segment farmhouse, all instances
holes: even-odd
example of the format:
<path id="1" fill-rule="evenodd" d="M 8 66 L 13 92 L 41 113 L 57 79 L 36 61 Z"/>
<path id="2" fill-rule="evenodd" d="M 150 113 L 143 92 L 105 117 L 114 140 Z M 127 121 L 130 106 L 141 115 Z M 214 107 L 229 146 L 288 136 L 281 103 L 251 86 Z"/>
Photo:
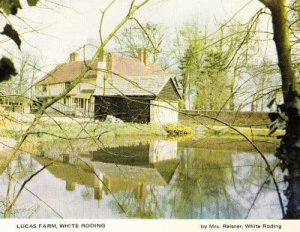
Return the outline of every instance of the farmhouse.
<path id="1" fill-rule="evenodd" d="M 159 124 L 173 123 L 177 123 L 178 119 L 178 104 L 180 96 L 174 76 L 165 72 L 158 64 L 149 62 L 147 51 L 140 49 L 139 58 L 133 58 L 117 53 L 107 53 L 93 63 L 90 61 L 79 61 L 78 54 L 73 52 L 70 56 L 70 62 L 59 65 L 42 79 L 36 86 L 37 97 L 40 102 L 46 102 L 52 99 L 69 87 L 74 80 L 79 76 L 85 66 L 88 65 L 93 68 L 87 72 L 81 82 L 70 92 L 65 97 L 48 109 L 50 111 L 58 111 L 78 116 L 93 117 L 97 119 L 104 120 L 108 115 L 112 115 L 126 122 L 151 122 Z"/>

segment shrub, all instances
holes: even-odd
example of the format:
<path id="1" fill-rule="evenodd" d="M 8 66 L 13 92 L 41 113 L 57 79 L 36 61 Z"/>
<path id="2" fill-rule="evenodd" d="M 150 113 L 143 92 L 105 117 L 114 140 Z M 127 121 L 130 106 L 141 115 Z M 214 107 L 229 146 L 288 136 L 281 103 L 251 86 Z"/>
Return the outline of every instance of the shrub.
<path id="1" fill-rule="evenodd" d="M 194 133 L 194 130 L 192 128 L 184 126 L 179 124 L 179 125 L 174 124 L 170 124 L 166 126 L 165 129 L 167 131 L 168 135 L 172 136 L 176 136 L 189 135 Z"/>

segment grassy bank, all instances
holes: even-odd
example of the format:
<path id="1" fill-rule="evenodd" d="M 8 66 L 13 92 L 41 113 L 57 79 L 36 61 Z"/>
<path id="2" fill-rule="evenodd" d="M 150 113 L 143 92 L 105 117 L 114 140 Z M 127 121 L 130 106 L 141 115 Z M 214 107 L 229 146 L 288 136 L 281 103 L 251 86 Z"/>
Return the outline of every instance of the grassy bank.
<path id="1" fill-rule="evenodd" d="M 269 129 L 267 128 L 244 127 L 233 127 L 237 130 L 249 138 L 258 137 L 275 138 L 284 134 L 284 130 L 278 130 L 274 133 L 271 135 L 269 135 Z M 229 136 L 235 136 L 239 135 L 239 133 L 231 128 L 226 126 L 206 126 L 207 130 L 206 131 L 206 135 L 211 136 L 220 136 L 224 137 Z"/>
<path id="2" fill-rule="evenodd" d="M 55 155 L 62 154 L 69 154 L 73 153 L 80 154 L 84 154 L 87 150 L 90 151 L 98 150 L 99 148 L 121 146 L 140 145 L 138 144 L 148 143 L 155 138 L 166 137 L 167 133 L 161 125 L 148 124 L 122 123 L 118 124 L 99 122 L 78 122 L 74 121 L 62 122 L 57 122 L 45 120 L 39 123 L 33 132 L 28 136 L 26 141 L 21 150 L 31 154 L 38 154 L 42 152 L 50 153 Z M 13 138 L 17 140 L 23 135 L 30 124 L 30 122 L 19 124 L 19 122 L 9 121 L 11 122 L 0 123 L 0 137 L 9 138 Z"/>
<path id="3" fill-rule="evenodd" d="M 179 147 L 201 148 L 205 149 L 218 150 L 251 151 L 256 152 L 254 148 L 250 143 L 240 136 L 228 136 L 224 137 L 218 136 L 206 136 L 205 138 L 194 140 L 196 139 L 188 140 L 183 140 L 178 143 Z M 270 153 L 274 153 L 279 144 L 279 140 L 275 138 L 270 138 L 254 137 L 252 141 L 259 149 L 260 151 Z"/>
<path id="4" fill-rule="evenodd" d="M 237 132 L 226 126 L 216 125 L 201 125 L 191 121 L 182 125 L 171 125 L 164 127 L 160 125 L 150 124 L 122 123 L 108 123 L 95 121 L 87 119 L 83 119 L 64 117 L 48 117 L 44 116 L 38 125 L 29 137 L 26 146 L 31 150 L 38 149 L 40 143 L 49 145 L 49 150 L 54 149 L 63 151 L 75 148 L 80 152 L 86 150 L 86 146 L 93 150 L 99 148 L 101 144 L 105 147 L 123 144 L 133 144 L 146 143 L 154 139 L 161 138 L 170 135 L 169 139 L 178 141 L 181 146 L 197 147 L 217 149 L 227 149 L 238 148 L 247 150 L 252 149 L 251 145 L 242 138 Z M 7 115 L 0 120 L 0 137 L 12 138 L 17 139 L 23 135 L 30 124 L 33 120 L 33 115 Z M 281 130 L 270 136 L 268 134 L 268 128 L 246 127 L 234 127 L 257 144 L 264 150 L 274 149 L 278 143 L 276 136 L 281 135 L 285 132 Z"/>
<path id="5" fill-rule="evenodd" d="M 109 134 L 112 136 L 146 136 L 150 135 L 159 136 L 164 136 L 168 133 L 164 130 L 163 126 L 151 124 L 123 123 L 109 123 L 96 121 L 92 119 L 86 118 L 58 117 L 43 116 L 33 132 L 32 132 L 31 136 L 48 139 L 51 137 L 65 139 L 69 139 L 95 137 L 101 136 L 105 134 Z M 0 113 L 0 136 L 5 137 L 20 138 L 25 133 L 26 129 L 30 126 L 34 119 L 34 115 L 30 114 L 23 114 L 12 112 L 2 111 Z"/>
<path id="6" fill-rule="evenodd" d="M 151 135 L 160 136 L 166 136 L 167 134 L 163 127 L 159 125 L 149 124 L 144 124 L 126 123 L 118 124 L 98 122 L 79 123 L 75 122 L 67 123 L 49 123 L 41 122 L 34 130 L 31 135 L 39 138 L 47 139 L 51 138 L 72 139 L 80 139 L 92 137 L 98 138 L 106 134 L 113 136 L 147 136 Z M 25 131 L 30 123 L 22 124 L 22 126 L 17 125 L 13 125 L 14 123 L 9 124 L 11 125 L 2 126 L 0 132 L 2 137 L 10 137 L 19 138 Z"/>

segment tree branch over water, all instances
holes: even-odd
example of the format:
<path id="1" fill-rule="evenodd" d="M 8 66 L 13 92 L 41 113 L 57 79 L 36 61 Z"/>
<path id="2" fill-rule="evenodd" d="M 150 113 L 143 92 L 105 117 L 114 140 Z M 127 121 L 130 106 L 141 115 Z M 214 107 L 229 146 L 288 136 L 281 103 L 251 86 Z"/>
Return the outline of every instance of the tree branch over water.
<path id="1" fill-rule="evenodd" d="M 51 107 L 55 103 L 67 95 L 84 77 L 87 72 L 93 68 L 89 64 L 83 68 L 83 69 L 78 77 L 71 83 L 70 87 L 66 89 L 60 94 L 47 103 L 43 104 L 37 113 L 34 120 L 22 136 L 20 140 L 15 147 L 15 148 L 8 156 L 0 166 L 0 174 L 3 173 L 7 166 L 12 160 L 16 158 L 18 154 L 17 152 L 21 147 L 26 140 L 29 135 L 34 129 L 38 124 L 41 118 L 45 112 L 47 108 Z M 93 57 L 90 63 L 93 63 L 102 53 L 107 45 L 113 38 L 118 31 L 125 25 L 127 21 L 131 19 L 136 12 L 151 0 L 144 0 L 139 5 L 135 5 L 136 0 L 132 0 L 131 4 L 127 14 L 118 24 L 102 43 L 100 45 Z"/>

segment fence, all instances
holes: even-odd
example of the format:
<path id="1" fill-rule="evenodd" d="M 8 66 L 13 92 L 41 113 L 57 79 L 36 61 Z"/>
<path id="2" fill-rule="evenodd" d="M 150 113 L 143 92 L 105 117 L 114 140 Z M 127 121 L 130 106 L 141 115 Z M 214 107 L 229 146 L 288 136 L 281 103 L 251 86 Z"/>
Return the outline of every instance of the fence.
<path id="1" fill-rule="evenodd" d="M 208 118 L 202 116 L 200 115 L 205 115 L 209 117 L 213 117 L 225 122 L 231 125 L 236 126 L 257 126 L 264 127 L 268 126 L 271 122 L 268 116 L 268 112 L 244 112 L 240 111 L 236 112 L 232 111 L 203 111 L 189 110 L 185 110 L 187 111 L 182 111 L 179 115 L 179 122 L 187 122 L 187 121 L 204 124 L 210 124 L 217 123 L 212 120 Z"/>

